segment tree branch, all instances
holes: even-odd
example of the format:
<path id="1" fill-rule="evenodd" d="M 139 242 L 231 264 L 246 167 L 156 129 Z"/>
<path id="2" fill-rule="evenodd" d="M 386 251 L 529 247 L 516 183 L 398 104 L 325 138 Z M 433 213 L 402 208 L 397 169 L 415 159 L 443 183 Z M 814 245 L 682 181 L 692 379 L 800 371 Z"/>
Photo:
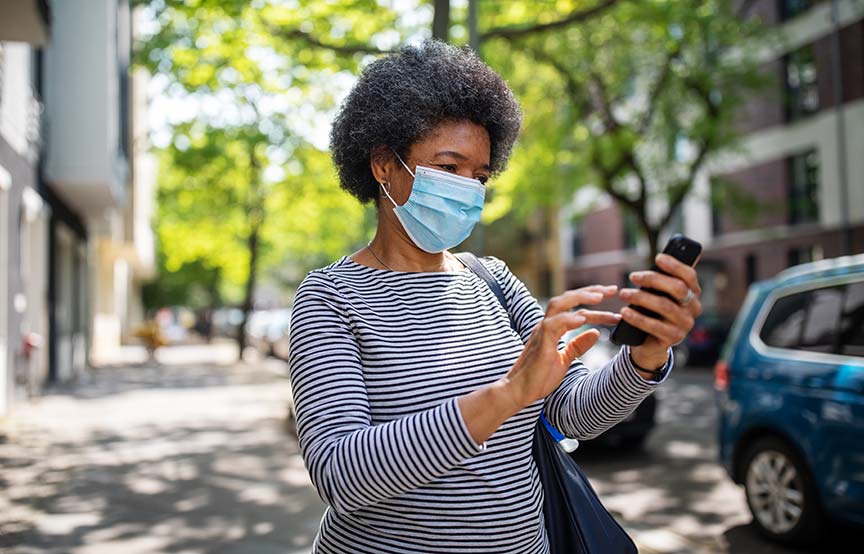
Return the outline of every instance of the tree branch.
<path id="1" fill-rule="evenodd" d="M 589 74 L 592 96 L 595 102 L 597 111 L 601 113 L 608 132 L 614 132 L 621 128 L 620 122 L 616 119 L 614 115 L 610 98 L 607 92 L 601 76 L 592 69 Z"/>
<path id="2" fill-rule="evenodd" d="M 530 25 L 509 26 L 490 29 L 480 34 L 481 42 L 492 38 L 500 38 L 511 39 L 523 37 L 527 35 L 545 32 L 563 28 L 575 23 L 587 20 L 600 14 L 606 11 L 616 4 L 620 0 L 604 0 L 595 6 L 588 8 L 576 10 L 559 20 L 547 23 Z"/>
<path id="3" fill-rule="evenodd" d="M 586 115 L 591 113 L 591 105 L 589 99 L 585 93 L 585 88 L 575 79 L 573 75 L 567 67 L 548 53 L 537 47 L 529 47 L 528 49 L 536 59 L 549 65 L 561 76 L 564 81 L 568 95 L 575 108 Z"/>
<path id="4" fill-rule="evenodd" d="M 671 53 L 667 55 L 662 68 L 653 86 L 648 88 L 648 107 L 644 115 L 637 128 L 639 134 L 645 133 L 649 127 L 657 108 L 659 95 L 666 83 L 671 72 L 672 62 L 679 56 L 681 49 L 680 42 Z"/>
<path id="5" fill-rule="evenodd" d="M 743 0 L 735 11 L 735 17 L 739 19 L 743 19 L 747 17 L 754 6 L 757 2 L 757 0 Z"/>
<path id="6" fill-rule="evenodd" d="M 358 43 L 331 44 L 322 41 L 313 35 L 297 29 L 288 29 L 280 28 L 269 25 L 267 27 L 270 33 L 288 40 L 299 40 L 304 42 L 311 46 L 329 50 L 342 54 L 354 55 L 355 54 L 367 54 L 378 55 L 396 52 L 393 50 L 379 49 L 366 44 Z"/>
<path id="7" fill-rule="evenodd" d="M 711 141 L 707 139 L 701 143 L 697 156 L 690 165 L 686 177 L 680 180 L 671 193 L 667 212 L 661 220 L 659 224 L 660 229 L 664 228 L 671 220 L 678 206 L 683 202 L 687 195 L 693 187 L 695 177 L 707 158 L 708 153 L 712 150 Z"/>

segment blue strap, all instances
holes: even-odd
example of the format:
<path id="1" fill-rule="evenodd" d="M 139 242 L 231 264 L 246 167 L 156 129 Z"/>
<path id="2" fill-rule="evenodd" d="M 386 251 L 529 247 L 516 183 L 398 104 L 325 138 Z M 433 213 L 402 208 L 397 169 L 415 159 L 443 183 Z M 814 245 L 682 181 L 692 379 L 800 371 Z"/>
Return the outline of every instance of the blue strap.
<path id="1" fill-rule="evenodd" d="M 518 330 L 512 317 L 507 307 L 506 299 L 498 281 L 488 270 L 473 253 L 467 252 L 463 252 L 455 254 L 457 258 L 469 268 L 474 273 L 484 281 L 494 294 L 508 315 L 511 327 L 518 335 Z M 540 415 L 540 420 L 557 443 L 567 438 L 548 421 L 543 412 Z"/>
<path id="2" fill-rule="evenodd" d="M 545 412 L 541 412 L 540 416 L 540 420 L 557 443 L 567 438 L 551 424 L 545 416 Z"/>

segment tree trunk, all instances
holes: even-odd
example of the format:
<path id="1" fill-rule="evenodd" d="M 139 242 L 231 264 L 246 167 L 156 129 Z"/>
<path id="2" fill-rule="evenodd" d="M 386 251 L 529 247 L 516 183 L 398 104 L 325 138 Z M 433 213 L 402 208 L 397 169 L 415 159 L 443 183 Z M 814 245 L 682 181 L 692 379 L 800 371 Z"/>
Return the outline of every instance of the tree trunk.
<path id="1" fill-rule="evenodd" d="M 654 260 L 660 249 L 658 242 L 659 241 L 660 229 L 652 226 L 646 226 L 645 228 L 646 237 L 649 244 L 649 256 L 647 262 L 646 267 L 650 267 L 654 264 Z"/>
<path id="2" fill-rule="evenodd" d="M 239 326 L 237 339 L 239 350 L 239 359 L 243 360 L 243 353 L 247 344 L 246 329 L 249 318 L 253 308 L 254 293 L 257 279 L 257 266 L 260 224 L 256 223 L 251 228 L 247 243 L 249 254 L 249 268 L 247 281 L 245 287 L 244 301 L 242 306 L 243 318 L 241 325 Z"/>
<path id="3" fill-rule="evenodd" d="M 449 0 L 434 0 L 434 11 L 432 27 L 432 32 L 433 38 L 447 42 L 449 38 L 450 12 L 450 4 Z"/>

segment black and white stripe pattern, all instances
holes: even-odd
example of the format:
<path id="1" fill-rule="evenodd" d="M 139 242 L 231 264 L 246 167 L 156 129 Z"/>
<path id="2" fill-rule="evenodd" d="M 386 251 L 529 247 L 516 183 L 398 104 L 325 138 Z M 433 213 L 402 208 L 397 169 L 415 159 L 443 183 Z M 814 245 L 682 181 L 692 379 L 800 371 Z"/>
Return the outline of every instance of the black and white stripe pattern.
<path id="1" fill-rule="evenodd" d="M 322 554 L 496 553 L 541 554 L 549 552 L 542 520 L 542 494 L 531 452 L 532 433 L 543 403 L 538 401 L 507 421 L 485 444 L 475 444 L 462 418 L 455 399 L 502 377 L 516 361 L 526 340 L 544 313 L 522 283 L 495 257 L 482 260 L 501 285 L 520 336 L 511 329 L 508 315 L 485 283 L 470 271 L 446 273 L 408 273 L 377 270 L 346 258 L 308 275 L 298 290 L 292 315 L 290 369 L 301 450 L 314 485 L 328 506 L 313 551 Z M 558 389 L 545 400 L 547 418 L 567 436 L 590 439 L 628 415 L 657 385 L 638 377 L 623 349 L 605 368 L 592 372 L 576 361 Z"/>

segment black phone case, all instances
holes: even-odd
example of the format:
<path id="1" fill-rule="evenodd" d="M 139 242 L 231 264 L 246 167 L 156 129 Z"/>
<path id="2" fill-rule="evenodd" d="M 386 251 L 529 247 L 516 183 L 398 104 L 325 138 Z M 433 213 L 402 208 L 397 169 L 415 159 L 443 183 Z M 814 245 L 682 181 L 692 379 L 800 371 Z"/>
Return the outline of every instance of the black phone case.
<path id="1" fill-rule="evenodd" d="M 676 234 L 670 238 L 663 252 L 674 257 L 683 263 L 692 266 L 698 258 L 702 249 L 701 244 L 680 234 Z M 637 346 L 642 344 L 647 337 L 647 333 L 621 320 L 611 334 L 610 340 L 617 345 Z M 630 305 L 629 307 L 647 316 L 662 320 L 662 315 L 641 306 Z M 675 300 L 668 293 L 647 287 L 640 289 Z M 651 270 L 662 273 L 666 273 L 653 264 Z"/>

